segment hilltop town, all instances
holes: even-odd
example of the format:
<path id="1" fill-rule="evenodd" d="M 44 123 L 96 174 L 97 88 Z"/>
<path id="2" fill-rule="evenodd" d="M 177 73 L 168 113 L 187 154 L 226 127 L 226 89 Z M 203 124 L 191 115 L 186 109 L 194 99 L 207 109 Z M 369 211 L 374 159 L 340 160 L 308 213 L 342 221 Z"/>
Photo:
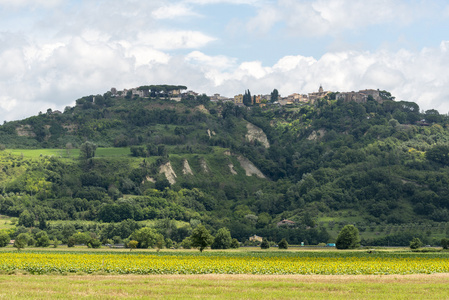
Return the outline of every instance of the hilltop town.
<path id="1" fill-rule="evenodd" d="M 358 92 L 353 91 L 347 92 L 339 92 L 325 91 L 321 85 L 317 92 L 311 92 L 307 94 L 295 93 L 289 95 L 285 97 L 281 96 L 276 89 L 270 94 L 261 94 L 251 96 L 250 92 L 246 90 L 245 94 L 239 94 L 232 97 L 223 96 L 219 94 L 207 95 L 212 102 L 232 102 L 236 105 L 241 106 L 258 106 L 263 107 L 267 105 L 278 105 L 283 106 L 287 105 L 304 104 L 308 103 L 313 105 L 318 99 L 326 98 L 332 100 L 341 100 L 348 102 L 366 103 L 369 98 L 382 104 L 384 99 L 394 99 L 389 92 L 372 89 L 359 90 Z M 130 98 L 135 96 L 143 98 L 150 97 L 165 97 L 174 101 L 180 101 L 187 98 L 200 96 L 201 94 L 197 92 L 189 90 L 185 86 L 165 85 L 155 85 L 151 86 L 146 86 L 118 91 L 114 88 L 110 89 L 113 96 L 125 96 Z M 244 100 L 247 96 L 247 101 Z"/>

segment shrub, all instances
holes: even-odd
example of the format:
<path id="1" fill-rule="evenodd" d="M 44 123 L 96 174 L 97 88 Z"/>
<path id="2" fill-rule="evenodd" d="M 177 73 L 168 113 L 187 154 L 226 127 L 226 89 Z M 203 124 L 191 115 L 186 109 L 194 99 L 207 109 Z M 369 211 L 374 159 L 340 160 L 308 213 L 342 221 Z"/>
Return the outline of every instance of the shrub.
<path id="1" fill-rule="evenodd" d="M 230 247 L 233 249 L 238 249 L 240 246 L 240 244 L 238 240 L 234 238 L 235 239 L 232 239 Z"/>
<path id="2" fill-rule="evenodd" d="M 0 247 L 4 247 L 7 246 L 10 241 L 10 237 L 6 232 L 2 231 L 0 231 Z"/>
<path id="3" fill-rule="evenodd" d="M 263 240 L 261 244 L 261 249 L 269 249 L 270 247 L 268 240 L 264 239 Z"/>
<path id="4" fill-rule="evenodd" d="M 75 237 L 72 236 L 68 238 L 67 245 L 69 247 L 74 247 L 76 243 L 76 241 Z"/>
<path id="5" fill-rule="evenodd" d="M 441 241 L 441 245 L 443 248 L 444 249 L 448 249 L 449 247 L 449 239 L 447 238 L 443 238 Z"/>
<path id="6" fill-rule="evenodd" d="M 411 242 L 410 240 L 410 248 L 413 249 L 417 249 L 423 246 L 423 245 L 422 241 L 418 238 L 414 238 Z"/>
<path id="7" fill-rule="evenodd" d="M 288 243 L 286 239 L 284 237 L 278 244 L 278 248 L 281 249 L 288 249 Z"/>
<path id="8" fill-rule="evenodd" d="M 336 248 L 339 249 L 351 249 L 358 248 L 360 245 L 360 241 L 359 232 L 357 228 L 353 225 L 347 225 L 343 227 L 343 228 L 340 232 L 337 238 L 336 243 Z"/>
<path id="9" fill-rule="evenodd" d="M 95 238 L 91 238 L 93 239 L 89 240 L 87 244 L 88 248 L 100 248 L 101 246 L 101 241 Z"/>
<path id="10" fill-rule="evenodd" d="M 190 239 L 190 237 L 186 237 L 181 243 L 182 248 L 185 249 L 191 249 L 192 245 L 192 243 Z"/>
<path id="11" fill-rule="evenodd" d="M 29 241 L 30 237 L 27 233 L 20 233 L 16 238 L 14 242 L 13 246 L 19 250 L 23 248 L 28 244 L 28 239 Z"/>
<path id="12" fill-rule="evenodd" d="M 42 231 L 36 234 L 37 241 L 36 244 L 37 247 L 48 247 L 50 244 L 50 240 L 46 232 L 44 231 Z"/>
<path id="13" fill-rule="evenodd" d="M 171 249 L 173 246 L 173 242 L 170 238 L 166 238 L 168 239 L 165 239 L 165 246 L 167 249 Z"/>
<path id="14" fill-rule="evenodd" d="M 227 228 L 222 228 L 218 230 L 216 235 L 211 246 L 212 249 L 229 249 L 231 246 L 232 240 L 230 232 Z"/>

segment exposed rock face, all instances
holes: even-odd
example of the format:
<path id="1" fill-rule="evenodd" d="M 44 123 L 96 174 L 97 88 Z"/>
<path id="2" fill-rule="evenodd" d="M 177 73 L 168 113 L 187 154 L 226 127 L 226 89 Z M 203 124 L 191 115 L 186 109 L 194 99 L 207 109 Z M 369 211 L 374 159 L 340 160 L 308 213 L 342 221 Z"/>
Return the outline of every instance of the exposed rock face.
<path id="1" fill-rule="evenodd" d="M 204 105 L 200 105 L 196 107 L 196 109 L 204 113 L 209 114 L 209 112 L 205 107 Z"/>
<path id="2" fill-rule="evenodd" d="M 326 131 L 323 129 L 321 129 L 317 131 L 313 131 L 309 137 L 306 139 L 311 140 L 315 140 L 320 139 L 325 135 Z"/>
<path id="3" fill-rule="evenodd" d="M 208 173 L 210 172 L 206 162 L 203 157 L 202 159 L 201 157 L 200 162 L 201 169 L 202 169 L 204 173 Z"/>
<path id="4" fill-rule="evenodd" d="M 193 175 L 193 173 L 187 160 L 188 159 L 184 159 L 183 162 L 183 174 L 186 175 Z"/>
<path id="5" fill-rule="evenodd" d="M 230 171 L 233 175 L 237 175 L 237 173 L 234 168 L 234 166 L 231 162 L 229 165 L 228 163 L 228 166 L 230 170 Z"/>
<path id="6" fill-rule="evenodd" d="M 247 129 L 248 131 L 245 137 L 248 141 L 252 142 L 256 140 L 263 144 L 265 148 L 269 148 L 270 146 L 269 142 L 266 135 L 263 131 L 263 130 L 256 126 L 250 123 L 247 123 Z"/>
<path id="7" fill-rule="evenodd" d="M 260 178 L 266 178 L 262 172 L 250 161 L 246 158 L 242 156 L 238 156 L 237 159 L 239 160 L 241 167 L 245 170 L 246 174 L 246 176 L 250 176 L 255 175 Z"/>
<path id="8" fill-rule="evenodd" d="M 207 129 L 207 132 L 210 139 L 211 137 L 216 135 L 216 133 L 215 132 L 210 130 L 211 129 Z"/>
<path id="9" fill-rule="evenodd" d="M 231 152 L 228 150 L 224 151 L 223 154 L 227 156 L 231 156 Z"/>
<path id="10" fill-rule="evenodd" d="M 18 136 L 33 137 L 37 136 L 36 135 L 33 131 L 31 126 L 29 125 L 23 125 L 21 126 L 16 128 L 16 132 Z"/>
<path id="11" fill-rule="evenodd" d="M 176 182 L 176 178 L 177 176 L 172 167 L 170 162 L 168 162 L 165 164 L 160 166 L 160 173 L 166 174 L 165 175 L 170 184 L 175 184 Z"/>
<path id="12" fill-rule="evenodd" d="M 156 183 L 156 180 L 153 178 L 149 176 L 145 176 L 147 177 L 142 181 L 142 184 L 144 184 L 146 180 L 148 182 Z"/>

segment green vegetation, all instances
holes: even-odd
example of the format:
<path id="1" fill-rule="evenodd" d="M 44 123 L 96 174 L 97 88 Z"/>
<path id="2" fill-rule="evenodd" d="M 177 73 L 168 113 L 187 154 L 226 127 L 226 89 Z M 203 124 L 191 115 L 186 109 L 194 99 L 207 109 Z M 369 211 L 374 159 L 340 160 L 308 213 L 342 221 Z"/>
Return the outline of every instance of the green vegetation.
<path id="1" fill-rule="evenodd" d="M 63 113 L 48 112 L 19 121 L 8 122 L 0 126 L 0 137 L 4 146 L 0 152 L 0 213 L 8 218 L 0 221 L 0 227 L 13 239 L 23 233 L 38 241 L 37 228 L 46 233 L 49 240 L 96 246 L 99 242 L 129 243 L 130 234 L 146 226 L 160 236 L 154 243 L 162 247 L 168 238 L 174 247 L 182 244 L 187 247 L 192 240 L 187 239 L 200 222 L 214 237 L 223 236 L 222 228 L 228 228 L 231 237 L 242 243 L 255 234 L 273 243 L 285 239 L 289 245 L 335 243 L 338 233 L 347 225 L 354 225 L 359 229 L 362 245 L 407 246 L 415 236 L 427 245 L 440 246 L 442 239 L 449 237 L 449 162 L 449 118 L 432 109 L 422 113 L 414 102 L 398 101 L 387 91 L 380 91 L 384 100 L 379 102 L 369 97 L 366 103 L 345 102 L 337 99 L 334 94 L 310 104 L 282 107 L 269 103 L 264 107 L 239 107 L 231 103 L 211 102 L 207 96 L 184 96 L 180 102 L 168 100 L 179 90 L 185 90 L 184 86 L 149 86 L 138 88 L 145 95 L 91 95 L 77 99 L 75 107 L 67 107 Z M 228 235 L 207 246 L 230 247 Z M 83 233 L 90 240 L 74 241 L 77 232 Z M 247 89 L 244 102 L 251 106 L 252 94 Z M 287 226 L 276 226 L 284 218 L 294 222 Z M 262 131 L 250 134 L 249 123 Z M 279 95 L 274 88 L 271 99 Z M 250 176 L 256 168 L 261 172 Z"/>
<path id="2" fill-rule="evenodd" d="M 192 235 L 190 237 L 191 242 L 191 246 L 197 248 L 202 252 L 203 250 L 209 246 L 214 242 L 214 238 L 204 226 L 200 224 L 192 231 Z M 219 232 L 218 238 L 220 239 L 223 237 L 223 233 Z"/>
<path id="3" fill-rule="evenodd" d="M 281 249 L 288 249 L 288 243 L 286 239 L 284 237 L 278 244 L 278 248 Z"/>
<path id="4" fill-rule="evenodd" d="M 191 299 L 193 294 L 199 298 L 228 299 L 305 299 L 309 298 L 316 299 L 408 299 L 412 290 L 415 298 L 422 299 L 445 299 L 449 297 L 448 277 L 437 274 L 417 276 L 345 276 L 289 276 L 281 277 L 277 276 L 217 275 L 177 275 L 173 276 L 161 275 L 144 276 L 140 275 L 111 276 L 100 274 L 87 276 L 71 275 L 31 276 L 24 274 L 15 275 L 0 275 L 0 297 L 11 299 L 79 299 L 81 294 L 85 298 L 108 299 L 118 298 L 125 299 L 138 299 L 142 298 L 163 299 Z"/>
<path id="5" fill-rule="evenodd" d="M 418 238 L 412 238 L 414 239 L 410 241 L 410 248 L 413 249 L 417 249 L 423 246 L 423 245 L 422 241 Z"/>
<path id="6" fill-rule="evenodd" d="M 346 225 L 340 232 L 337 238 L 336 243 L 336 248 L 339 249 L 354 249 L 360 247 L 360 241 L 359 232 L 357 228 L 355 226 L 351 225 Z"/>

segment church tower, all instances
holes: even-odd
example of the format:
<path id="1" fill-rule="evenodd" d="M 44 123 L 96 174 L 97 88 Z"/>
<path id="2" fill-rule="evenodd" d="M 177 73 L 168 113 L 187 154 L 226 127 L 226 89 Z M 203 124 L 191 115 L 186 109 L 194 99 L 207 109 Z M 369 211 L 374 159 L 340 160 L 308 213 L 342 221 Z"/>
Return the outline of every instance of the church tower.
<path id="1" fill-rule="evenodd" d="M 319 92 L 319 93 L 323 93 L 324 91 L 322 86 L 320 83 Z"/>

